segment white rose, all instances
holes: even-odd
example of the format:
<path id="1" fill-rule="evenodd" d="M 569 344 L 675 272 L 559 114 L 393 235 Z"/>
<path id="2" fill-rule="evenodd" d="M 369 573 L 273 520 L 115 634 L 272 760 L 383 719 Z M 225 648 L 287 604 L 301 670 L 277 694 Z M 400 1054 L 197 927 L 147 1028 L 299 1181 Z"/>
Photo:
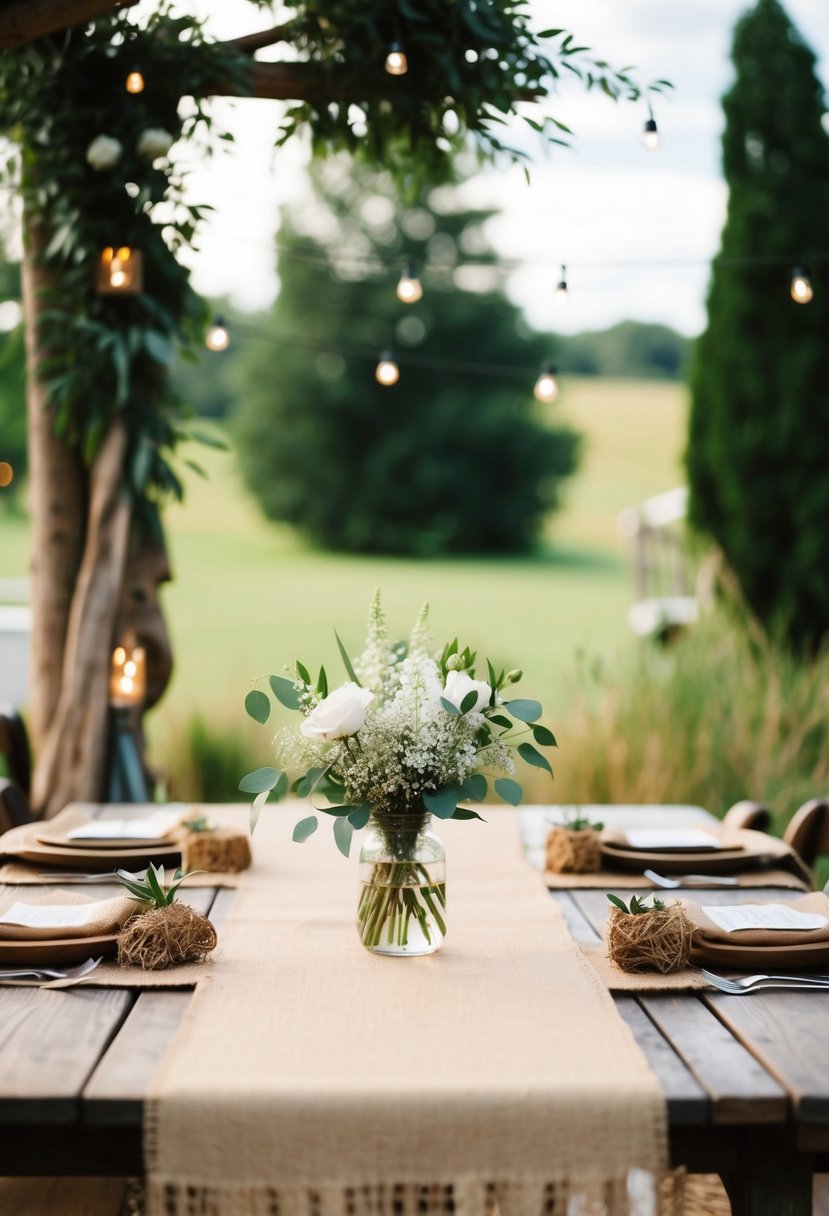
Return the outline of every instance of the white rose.
<path id="1" fill-rule="evenodd" d="M 364 725 L 367 707 L 374 698 L 374 694 L 352 682 L 348 682 L 334 691 L 316 706 L 301 724 L 300 731 L 303 737 L 326 740 L 331 740 L 355 734 Z"/>
<path id="2" fill-rule="evenodd" d="M 136 149 L 138 154 L 149 159 L 166 156 L 174 142 L 174 138 L 168 131 L 158 128 L 151 128 L 144 131 L 139 138 Z"/>
<path id="3" fill-rule="evenodd" d="M 122 145 L 117 139 L 104 135 L 99 135 L 89 145 L 86 152 L 86 158 L 89 164 L 97 171 L 102 171 L 113 167 L 119 161 L 122 151 Z"/>
<path id="4" fill-rule="evenodd" d="M 471 710 L 481 710 L 489 705 L 492 690 L 488 683 L 474 680 L 464 671 L 449 671 L 447 675 L 443 695 L 446 700 L 450 702 L 460 711 L 462 703 L 469 693 L 473 691 L 477 692 L 477 699 Z"/>

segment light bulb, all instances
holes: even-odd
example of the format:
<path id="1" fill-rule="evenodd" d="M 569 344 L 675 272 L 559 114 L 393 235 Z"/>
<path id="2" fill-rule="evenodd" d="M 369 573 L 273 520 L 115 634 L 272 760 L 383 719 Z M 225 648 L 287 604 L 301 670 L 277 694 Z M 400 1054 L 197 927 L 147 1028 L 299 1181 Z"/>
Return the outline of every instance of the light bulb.
<path id="1" fill-rule="evenodd" d="M 405 75 L 408 71 L 408 59 L 401 45 L 398 41 L 394 41 L 389 46 L 385 62 L 385 69 L 388 74 L 395 76 L 400 76 Z"/>
<path id="2" fill-rule="evenodd" d="M 659 135 L 657 125 L 651 113 L 651 117 L 646 121 L 644 125 L 642 142 L 645 149 L 651 151 L 655 151 L 659 145 Z"/>
<path id="3" fill-rule="evenodd" d="M 807 304 L 812 300 L 814 294 L 811 282 L 807 272 L 803 267 L 796 267 L 793 271 L 790 290 L 791 298 L 796 302 L 800 304 Z"/>
<path id="4" fill-rule="evenodd" d="M 558 385 L 556 377 L 556 369 L 552 364 L 546 363 L 542 367 L 534 388 L 534 397 L 540 402 L 546 404 L 555 401 L 558 394 Z"/>
<path id="5" fill-rule="evenodd" d="M 127 74 L 125 85 L 126 91 L 131 94 L 139 94 L 145 89 L 145 81 L 142 73 L 139 68 L 135 67 Z"/>
<path id="6" fill-rule="evenodd" d="M 566 279 L 566 268 L 563 264 L 561 267 L 561 276 L 559 282 L 557 283 L 554 295 L 554 302 L 557 307 L 561 307 L 567 303 L 569 298 L 568 287 Z"/>
<path id="7" fill-rule="evenodd" d="M 423 287 L 417 275 L 414 265 L 410 263 L 402 272 L 396 290 L 397 297 L 401 302 L 409 304 L 418 302 L 423 297 Z"/>
<path id="8" fill-rule="evenodd" d="M 121 264 L 117 260 L 112 263 L 110 274 L 110 283 L 112 287 L 117 288 L 123 287 L 127 280 L 127 276 L 121 268 Z"/>
<path id="9" fill-rule="evenodd" d="M 376 368 L 375 375 L 377 382 L 382 385 L 387 387 L 395 385 L 398 381 L 400 376 L 399 368 L 392 352 L 386 351 L 381 355 Z"/>
<path id="10" fill-rule="evenodd" d="M 221 316 L 217 316 L 211 325 L 207 333 L 205 340 L 205 344 L 209 350 L 216 352 L 221 352 L 227 349 L 230 343 L 230 333 L 224 320 Z"/>

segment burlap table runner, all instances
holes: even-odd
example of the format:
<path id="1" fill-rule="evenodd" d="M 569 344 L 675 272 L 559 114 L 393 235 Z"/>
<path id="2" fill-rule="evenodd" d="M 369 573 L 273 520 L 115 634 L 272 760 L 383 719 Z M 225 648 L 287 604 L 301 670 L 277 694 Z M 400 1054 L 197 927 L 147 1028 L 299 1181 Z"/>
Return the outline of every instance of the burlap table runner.
<path id="1" fill-rule="evenodd" d="M 665 1105 L 657 1080 L 539 880 L 522 859 L 515 814 L 494 812 L 488 824 L 439 824 L 448 852 L 449 937 L 441 952 L 429 958 L 400 960 L 372 956 L 361 947 L 355 927 L 356 891 L 354 864 L 339 857 L 326 830 L 301 847 L 289 843 L 293 816 L 266 808 L 255 837 L 258 866 L 243 876 L 209 979 L 198 987 L 184 1023 L 152 1086 L 147 1112 L 146 1151 L 150 1216 L 208 1213 L 212 1216 L 405 1216 L 454 1210 L 459 1216 L 487 1216 L 498 1202 L 508 1216 L 614 1216 L 631 1211 L 626 1191 L 629 1170 L 662 1172 L 667 1162 Z"/>

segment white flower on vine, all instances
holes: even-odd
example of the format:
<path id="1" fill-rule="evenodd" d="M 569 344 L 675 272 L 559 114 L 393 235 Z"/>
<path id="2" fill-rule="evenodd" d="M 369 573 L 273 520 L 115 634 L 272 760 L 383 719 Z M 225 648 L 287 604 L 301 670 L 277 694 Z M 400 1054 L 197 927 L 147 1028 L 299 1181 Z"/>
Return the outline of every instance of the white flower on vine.
<path id="1" fill-rule="evenodd" d="M 156 128 L 148 128 L 140 135 L 136 148 L 139 155 L 150 160 L 166 156 L 174 142 L 174 138 L 166 129 Z"/>
<path id="2" fill-rule="evenodd" d="M 86 152 L 86 161 L 97 171 L 102 171 L 112 168 L 119 160 L 123 151 L 121 141 L 103 134 L 96 137 L 89 145 Z"/>
<path id="3" fill-rule="evenodd" d="M 354 735 L 361 729 L 365 722 L 367 706 L 375 699 L 371 691 L 360 687 L 352 682 L 347 682 L 324 699 L 309 713 L 300 726 L 300 733 L 305 737 L 329 741 Z"/>

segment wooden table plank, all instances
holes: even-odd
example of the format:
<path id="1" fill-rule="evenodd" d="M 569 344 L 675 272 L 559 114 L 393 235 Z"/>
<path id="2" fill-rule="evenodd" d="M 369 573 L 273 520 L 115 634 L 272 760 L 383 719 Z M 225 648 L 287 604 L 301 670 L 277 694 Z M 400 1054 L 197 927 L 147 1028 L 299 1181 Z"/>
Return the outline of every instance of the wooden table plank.
<path id="1" fill-rule="evenodd" d="M 132 1002 L 132 996 L 127 990 L 97 989 L 46 990 L 34 988 L 5 988 L 0 991 L 0 1122 L 70 1121 L 76 1118 L 81 1090 L 104 1050 L 123 1020 Z"/>
<path id="2" fill-rule="evenodd" d="M 141 1126 L 144 1100 L 152 1077 L 176 1033 L 192 996 L 192 992 L 146 992 L 140 994 L 119 1032 L 103 1056 L 83 1091 L 83 1116 L 88 1123 Z"/>
<path id="3" fill-rule="evenodd" d="M 705 1000 L 722 1022 L 791 1094 L 798 1119 L 807 1123 L 828 1124 L 829 1118 L 829 992 L 757 992 L 749 996 L 706 995 Z"/>
<path id="4" fill-rule="evenodd" d="M 667 1102 L 669 1122 L 675 1126 L 706 1123 L 709 1119 L 710 1105 L 708 1095 L 656 1026 L 632 996 L 620 995 L 614 998 L 616 1006 L 621 1016 L 631 1029 L 637 1042 L 661 1084 Z"/>
<path id="5" fill-rule="evenodd" d="M 571 891 L 559 890 L 549 891 L 550 896 L 558 905 L 572 936 L 576 941 L 595 942 L 600 941 L 601 937 L 573 899 Z"/>
<path id="6" fill-rule="evenodd" d="M 704 1002 L 690 995 L 662 993 L 656 996 L 640 996 L 640 1003 L 652 1020 L 659 1028 L 710 1096 L 712 1121 L 717 1124 L 759 1124 L 785 1121 L 789 1110 L 789 1097 L 786 1091 L 714 1015 Z"/>

